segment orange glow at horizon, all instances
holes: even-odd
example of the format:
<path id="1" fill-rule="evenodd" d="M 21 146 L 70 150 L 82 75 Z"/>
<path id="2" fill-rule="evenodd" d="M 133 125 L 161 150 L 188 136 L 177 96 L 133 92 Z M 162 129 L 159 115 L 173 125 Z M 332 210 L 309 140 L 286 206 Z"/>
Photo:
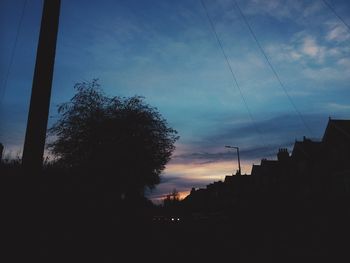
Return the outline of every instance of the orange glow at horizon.
<path id="1" fill-rule="evenodd" d="M 169 163 L 164 171 L 165 175 L 175 175 L 178 177 L 188 179 L 195 181 L 202 182 L 204 181 L 208 183 L 220 180 L 224 180 L 226 175 L 231 175 L 237 171 L 239 166 L 231 161 L 215 161 L 217 162 L 203 163 L 190 163 L 186 164 L 184 163 L 180 164 L 174 163 Z M 250 174 L 252 163 L 243 162 L 241 165 L 242 174 Z"/>
<path id="2" fill-rule="evenodd" d="M 190 190 L 185 190 L 187 191 L 178 191 L 180 200 L 182 200 L 190 194 Z M 165 199 L 167 195 L 163 195 L 161 196 L 154 197 L 153 196 L 152 201 L 159 204 Z"/>
<path id="3" fill-rule="evenodd" d="M 176 176 L 180 180 L 182 179 L 190 182 L 191 186 L 187 188 L 176 187 L 176 188 L 180 195 L 180 199 L 184 199 L 190 192 L 192 187 L 197 188 L 205 188 L 207 185 L 216 181 L 224 181 L 226 175 L 232 175 L 234 169 L 235 169 L 234 174 L 238 168 L 238 164 L 235 164 L 231 161 L 215 161 L 217 162 L 205 163 L 180 163 L 182 164 L 174 163 L 169 163 L 166 168 L 164 172 L 164 177 L 171 176 Z M 250 174 L 252 164 L 247 162 L 241 163 L 242 174 Z M 169 191 L 169 193 L 158 196 L 151 198 L 156 203 L 161 203 L 167 194 L 172 193 Z"/>

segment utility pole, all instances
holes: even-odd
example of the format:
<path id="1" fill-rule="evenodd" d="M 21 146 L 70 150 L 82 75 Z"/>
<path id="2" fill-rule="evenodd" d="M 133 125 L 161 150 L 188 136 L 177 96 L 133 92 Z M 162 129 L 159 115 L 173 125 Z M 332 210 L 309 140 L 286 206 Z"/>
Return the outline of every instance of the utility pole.
<path id="1" fill-rule="evenodd" d="M 31 97 L 24 146 L 22 161 L 22 164 L 26 171 L 32 174 L 36 174 L 41 171 L 42 167 L 49 110 L 54 64 L 57 38 L 60 9 L 60 0 L 44 0 L 43 11 L 42 15 L 40 32 L 33 80 Z"/>
<path id="2" fill-rule="evenodd" d="M 0 163 L 1 165 L 3 153 L 4 147 L 2 143 L 0 143 Z"/>
<path id="3" fill-rule="evenodd" d="M 238 170 L 238 174 L 241 175 L 241 171 L 240 158 L 239 151 L 239 147 L 233 146 L 229 146 L 227 145 L 224 147 L 228 148 L 232 148 L 237 150 L 238 164 L 239 169 Z"/>

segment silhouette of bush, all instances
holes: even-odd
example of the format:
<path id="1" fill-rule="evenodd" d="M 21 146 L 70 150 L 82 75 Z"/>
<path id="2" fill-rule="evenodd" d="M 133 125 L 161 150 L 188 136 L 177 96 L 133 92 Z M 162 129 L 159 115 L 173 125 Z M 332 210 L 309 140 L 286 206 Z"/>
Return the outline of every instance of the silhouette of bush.
<path id="1" fill-rule="evenodd" d="M 18 155 L 14 157 L 9 155 L 10 156 L 4 156 L 6 157 L 2 159 L 0 163 L 0 174 L 1 176 L 6 175 L 15 175 L 20 174 L 21 170 L 21 160 L 19 156 Z"/>
<path id="2" fill-rule="evenodd" d="M 57 159 L 56 164 L 60 167 L 86 175 L 98 176 L 100 181 L 115 191 L 119 191 L 121 199 L 132 195 L 142 195 L 145 187 L 152 188 L 160 182 L 160 174 L 171 157 L 172 152 L 175 148 L 174 143 L 178 139 L 177 132 L 168 126 L 167 122 L 156 109 L 145 103 L 142 97 L 136 96 L 128 98 L 105 96 L 96 80 L 89 82 L 76 83 L 75 87 L 76 93 L 70 101 L 59 105 L 58 112 L 60 116 L 57 122 L 49 129 L 49 133 L 55 140 L 47 147 Z"/>
<path id="3" fill-rule="evenodd" d="M 172 192 L 166 196 L 163 200 L 163 205 L 164 207 L 179 206 L 180 202 L 180 195 L 176 188 L 174 188 Z"/>

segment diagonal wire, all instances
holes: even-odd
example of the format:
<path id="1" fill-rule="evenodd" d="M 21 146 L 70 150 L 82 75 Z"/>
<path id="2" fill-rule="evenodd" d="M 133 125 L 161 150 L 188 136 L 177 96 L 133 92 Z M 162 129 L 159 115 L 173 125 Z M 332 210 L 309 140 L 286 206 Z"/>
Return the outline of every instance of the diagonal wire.
<path id="1" fill-rule="evenodd" d="M 326 0 L 322 0 L 322 1 L 333 13 L 348 29 L 350 32 L 350 27 L 345 21 L 335 10 Z"/>
<path id="2" fill-rule="evenodd" d="M 23 5 L 21 13 L 20 20 L 18 24 L 16 33 L 15 40 L 13 47 L 11 51 L 10 59 L 8 67 L 6 72 L 4 81 L 0 91 L 0 105 L 2 105 L 2 102 L 7 88 L 7 84 L 10 73 L 14 59 L 15 53 L 16 50 L 19 37 L 20 29 L 21 29 L 24 15 L 26 6 L 27 4 L 27 0 L 25 0 Z"/>
<path id="3" fill-rule="evenodd" d="M 245 107 L 257 133 L 262 137 L 262 133 L 261 132 L 258 128 L 256 124 L 256 122 L 249 107 L 244 95 L 239 85 L 236 77 L 233 71 L 232 67 L 230 63 L 227 55 L 224 49 L 221 41 L 218 35 L 214 24 L 210 16 L 207 8 L 204 2 L 204 0 L 200 0 L 210 24 L 215 36 L 219 46 L 221 50 L 226 62 L 232 76 L 235 84 L 239 92 L 241 98 L 245 106 Z"/>
<path id="4" fill-rule="evenodd" d="M 235 4 L 236 8 L 239 12 L 249 30 L 257 45 L 267 62 L 270 68 L 281 87 L 282 88 L 290 103 L 299 117 L 306 129 L 310 134 L 312 134 L 311 130 L 300 111 L 297 108 L 294 102 L 288 92 L 286 88 L 280 78 L 278 74 L 267 55 L 260 43 L 257 37 L 244 14 L 238 4 L 236 0 L 232 0 Z"/>

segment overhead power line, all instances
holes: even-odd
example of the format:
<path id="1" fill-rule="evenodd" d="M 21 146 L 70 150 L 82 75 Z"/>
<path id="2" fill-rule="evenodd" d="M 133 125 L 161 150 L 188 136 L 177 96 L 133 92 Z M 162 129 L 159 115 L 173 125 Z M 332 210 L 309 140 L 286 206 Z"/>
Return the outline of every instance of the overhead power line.
<path id="1" fill-rule="evenodd" d="M 249 107 L 244 95 L 239 85 L 236 77 L 233 70 L 223 46 L 221 41 L 216 30 L 214 23 L 211 18 L 209 14 L 208 10 L 205 4 L 204 0 L 200 0 L 207 17 L 210 23 L 212 30 L 213 31 L 219 47 L 224 57 L 228 67 L 233 79 L 236 86 L 238 90 L 247 112 L 253 124 L 255 129 L 258 133 L 262 137 L 261 131 L 257 128 L 256 122 Z"/>
<path id="2" fill-rule="evenodd" d="M 26 6 L 27 4 L 27 0 L 25 0 L 23 5 L 21 13 L 19 22 L 17 28 L 15 37 L 15 41 L 11 51 L 9 64 L 7 69 L 2 87 L 0 91 L 0 105 L 2 105 L 3 98 L 6 92 L 8 79 L 9 77 L 13 62 L 17 45 L 19 37 L 20 29 L 21 29 L 24 15 Z"/>
<path id="3" fill-rule="evenodd" d="M 346 22 L 336 11 L 326 0 L 322 0 L 323 2 L 333 13 L 348 29 L 350 32 L 350 27 Z"/>
<path id="4" fill-rule="evenodd" d="M 259 49 L 263 55 L 279 84 L 284 92 L 290 103 L 299 117 L 304 126 L 309 133 L 312 134 L 311 130 L 307 124 L 303 116 L 299 110 L 297 108 L 294 102 L 288 92 L 286 88 L 280 78 L 277 72 L 271 62 L 265 51 L 261 45 L 256 35 L 253 30 L 244 14 L 241 9 L 236 0 L 232 0 L 235 4 L 237 10 L 238 10 L 246 25 L 257 45 Z"/>

